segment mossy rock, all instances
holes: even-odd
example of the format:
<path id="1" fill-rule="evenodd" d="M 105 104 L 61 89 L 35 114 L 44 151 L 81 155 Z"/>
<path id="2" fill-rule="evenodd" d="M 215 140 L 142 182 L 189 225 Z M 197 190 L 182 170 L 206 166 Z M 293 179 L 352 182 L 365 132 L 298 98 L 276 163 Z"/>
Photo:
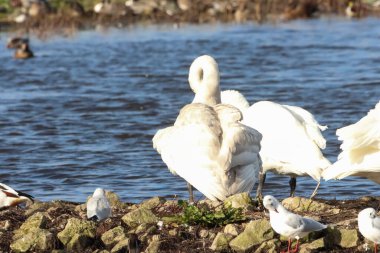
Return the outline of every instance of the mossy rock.
<path id="1" fill-rule="evenodd" d="M 161 197 L 154 197 L 152 198 L 151 198 L 142 202 L 139 206 L 140 208 L 151 209 L 155 208 L 156 207 L 161 204 L 165 203 L 166 201 L 166 199 Z"/>
<path id="2" fill-rule="evenodd" d="M 159 247 L 160 249 L 161 242 L 156 240 L 154 240 L 150 242 L 145 251 L 145 253 L 158 253 L 159 251 Z"/>
<path id="3" fill-rule="evenodd" d="M 307 211 L 312 212 L 318 212 L 329 211 L 333 209 L 334 208 L 330 205 L 319 202 L 315 200 L 311 200 L 306 198 L 298 197 L 289 197 L 291 198 L 287 198 L 282 201 L 283 206 L 288 209 L 294 211 L 303 212 Z"/>
<path id="4" fill-rule="evenodd" d="M 57 234 L 58 239 L 66 246 L 69 251 L 75 251 L 79 252 L 92 243 L 92 239 L 94 239 L 96 234 L 96 222 L 82 220 L 75 218 L 70 218 L 67 223 L 64 230 Z"/>
<path id="5" fill-rule="evenodd" d="M 124 227 L 118 226 L 114 228 L 105 232 L 101 237 L 102 242 L 103 242 L 106 247 L 112 247 L 118 243 L 120 241 L 126 238 Z"/>
<path id="6" fill-rule="evenodd" d="M 277 253 L 279 248 L 280 248 L 280 241 L 277 239 L 271 239 L 273 240 L 266 241 L 261 244 L 254 252 L 255 253 Z"/>
<path id="7" fill-rule="evenodd" d="M 249 223 L 243 232 L 240 234 L 229 243 L 230 247 L 237 252 L 245 252 L 251 250 L 255 246 L 262 244 L 263 242 L 274 238 L 274 232 L 270 225 L 269 221 L 265 219 L 259 219 L 261 220 L 256 220 Z"/>
<path id="8" fill-rule="evenodd" d="M 115 253 L 128 252 L 128 248 L 129 240 L 130 239 L 126 238 L 120 241 L 112 248 L 111 253 Z"/>
<path id="9" fill-rule="evenodd" d="M 10 247 L 12 250 L 12 252 L 44 252 L 50 250 L 54 248 L 54 243 L 53 234 L 47 230 L 34 227 L 28 229 L 25 234 L 19 236 L 16 240 L 11 243 Z M 22 231 L 24 230 L 19 230 Z"/>
<path id="10" fill-rule="evenodd" d="M 136 227 L 141 224 L 154 224 L 158 222 L 158 218 L 153 214 L 151 210 L 143 208 L 139 208 L 137 209 L 132 211 L 122 217 L 123 222 L 127 224 L 128 226 L 132 227 Z"/>
<path id="11" fill-rule="evenodd" d="M 310 243 L 306 244 L 301 244 L 299 253 L 317 252 L 321 251 L 322 249 L 326 248 L 325 242 L 325 238 L 320 238 Z"/>
<path id="12" fill-rule="evenodd" d="M 211 250 L 218 251 L 223 251 L 228 249 L 229 247 L 229 243 L 233 237 L 232 235 L 219 232 L 216 236 L 212 243 L 212 244 L 210 247 Z"/>
<path id="13" fill-rule="evenodd" d="M 231 196 L 224 200 L 224 206 L 228 207 L 229 206 L 235 208 L 252 209 L 253 207 L 253 202 L 251 198 L 247 192 L 242 192 L 244 193 L 239 193 Z"/>
<path id="14" fill-rule="evenodd" d="M 337 245 L 343 248 L 349 248 L 358 246 L 360 241 L 358 231 L 355 229 L 339 229 L 335 227 L 329 227 L 327 230 L 326 239 L 327 245 L 328 243 L 327 247 L 331 248 Z"/>

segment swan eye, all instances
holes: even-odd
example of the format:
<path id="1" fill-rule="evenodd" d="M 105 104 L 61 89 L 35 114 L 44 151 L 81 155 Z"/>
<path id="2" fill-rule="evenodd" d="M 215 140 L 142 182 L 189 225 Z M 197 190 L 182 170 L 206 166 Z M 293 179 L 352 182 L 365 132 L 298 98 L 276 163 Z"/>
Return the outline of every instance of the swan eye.
<path id="1" fill-rule="evenodd" d="M 201 82 L 203 79 L 203 74 L 204 76 L 203 69 L 200 69 L 198 75 L 199 73 L 199 78 Z"/>

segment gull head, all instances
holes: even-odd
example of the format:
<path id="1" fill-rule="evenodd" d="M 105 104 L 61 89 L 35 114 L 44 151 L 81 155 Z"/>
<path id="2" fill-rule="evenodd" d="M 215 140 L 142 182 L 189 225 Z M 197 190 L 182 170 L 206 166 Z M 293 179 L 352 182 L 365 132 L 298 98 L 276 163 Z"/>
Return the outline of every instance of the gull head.
<path id="1" fill-rule="evenodd" d="M 277 210 L 280 204 L 276 198 L 270 195 L 266 195 L 263 200 L 263 203 L 264 207 L 270 211 L 274 211 L 278 213 L 278 210 Z"/>
<path id="2" fill-rule="evenodd" d="M 101 197 L 105 196 L 105 190 L 101 188 L 97 188 L 94 192 L 93 195 L 93 197 Z"/>
<path id="3" fill-rule="evenodd" d="M 374 219 L 376 218 L 376 210 L 373 208 L 367 208 L 359 212 L 358 217 L 359 219 L 364 218 L 369 219 L 367 218 Z"/>

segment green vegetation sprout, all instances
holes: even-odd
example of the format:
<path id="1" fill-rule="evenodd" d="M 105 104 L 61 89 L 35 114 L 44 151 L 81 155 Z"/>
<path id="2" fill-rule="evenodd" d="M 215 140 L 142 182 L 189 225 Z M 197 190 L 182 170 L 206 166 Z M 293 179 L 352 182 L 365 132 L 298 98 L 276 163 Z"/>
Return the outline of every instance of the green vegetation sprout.
<path id="1" fill-rule="evenodd" d="M 183 214 L 181 217 L 181 221 L 186 224 L 191 225 L 201 225 L 209 227 L 222 226 L 230 223 L 234 223 L 243 221 L 247 219 L 243 214 L 242 208 L 234 208 L 230 206 L 226 206 L 222 205 L 212 209 L 208 206 L 206 204 L 202 205 L 195 205 L 189 204 L 185 201 L 179 201 L 178 204 L 183 207 Z"/>

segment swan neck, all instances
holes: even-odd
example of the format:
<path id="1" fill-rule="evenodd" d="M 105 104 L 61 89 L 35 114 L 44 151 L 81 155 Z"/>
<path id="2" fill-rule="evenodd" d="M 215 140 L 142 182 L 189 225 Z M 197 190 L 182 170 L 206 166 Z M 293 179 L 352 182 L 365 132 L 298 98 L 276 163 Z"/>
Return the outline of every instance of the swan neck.
<path id="1" fill-rule="evenodd" d="M 194 98 L 193 103 L 202 103 L 211 106 L 221 103 L 221 94 L 219 84 L 219 72 L 217 63 L 213 60 L 200 58 L 202 59 L 194 61 L 190 68 L 189 75 L 189 83 L 191 88 L 195 94 Z"/>

